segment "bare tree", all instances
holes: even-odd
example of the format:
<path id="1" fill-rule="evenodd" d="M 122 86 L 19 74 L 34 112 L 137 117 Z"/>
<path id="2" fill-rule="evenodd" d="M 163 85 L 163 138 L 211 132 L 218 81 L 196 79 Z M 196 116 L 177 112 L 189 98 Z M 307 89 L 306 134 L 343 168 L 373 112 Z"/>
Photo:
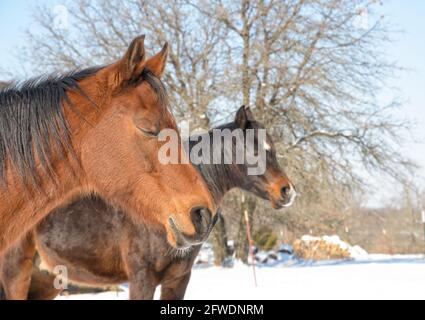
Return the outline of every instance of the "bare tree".
<path id="1" fill-rule="evenodd" d="M 254 104 L 257 117 L 269 127 L 274 128 L 273 132 L 290 173 L 304 196 L 298 209 L 304 218 L 316 215 L 327 220 L 327 225 L 336 220 L 331 216 L 337 216 L 355 190 L 364 190 L 365 181 L 359 173 L 359 167 L 371 171 L 380 171 L 406 184 L 413 165 L 398 152 L 398 143 L 408 125 L 404 120 L 398 120 L 391 117 L 391 110 L 398 106 L 397 101 L 383 107 L 376 98 L 386 79 L 398 67 L 388 62 L 378 49 L 389 40 L 383 19 L 373 11 L 382 3 L 378 1 L 363 0 L 355 1 L 325 0 L 263 1 L 257 0 L 225 1 L 219 0 L 205 2 L 191 1 L 192 6 L 207 18 L 221 22 L 231 35 L 223 40 L 224 45 L 231 49 L 231 71 L 234 77 L 226 77 L 231 82 L 224 87 L 229 88 L 228 96 L 231 101 L 238 98 L 246 104 Z M 316 219 L 310 219 L 316 226 L 321 225 Z M 303 219 L 299 217 L 296 223 L 299 227 Z M 255 212 L 255 205 L 247 210 Z"/>
<path id="2" fill-rule="evenodd" d="M 169 70 L 165 75 L 165 81 L 170 90 L 173 106 L 177 116 L 187 119 L 191 118 L 192 128 L 208 128 L 210 119 L 209 108 L 219 96 L 218 80 L 222 77 L 221 53 L 218 44 L 222 33 L 220 25 L 191 14 L 188 6 L 178 1 L 157 2 L 132 0 L 122 1 L 96 1 L 80 0 L 75 3 L 70 1 L 67 5 L 69 12 L 69 28 L 62 29 L 55 25 L 55 13 L 46 6 L 35 7 L 34 19 L 42 31 L 33 32 L 31 28 L 26 32 L 28 44 L 22 54 L 23 60 L 42 63 L 32 64 L 36 71 L 41 72 L 80 68 L 98 64 L 104 64 L 118 58 L 135 34 L 146 33 L 146 46 L 154 51 L 154 47 L 160 47 L 166 40 L 171 44 Z"/>
<path id="3" fill-rule="evenodd" d="M 205 128 L 224 119 L 240 104 L 252 105 L 256 118 L 268 127 L 276 142 L 283 166 L 296 185 L 301 196 L 295 207 L 284 214 L 274 212 L 262 202 L 247 200 L 241 209 L 226 213 L 227 229 L 234 234 L 240 234 L 239 241 L 242 248 L 246 247 L 241 225 L 243 210 L 249 210 L 254 223 L 267 223 L 285 227 L 296 235 L 306 232 L 321 232 L 342 227 L 347 204 L 362 196 L 368 182 L 363 172 L 383 173 L 401 183 L 408 183 L 408 177 L 415 166 L 398 151 L 409 124 L 394 116 L 393 110 L 399 106 L 396 100 L 384 106 L 377 97 L 388 79 L 398 68 L 387 60 L 381 49 L 390 39 L 384 18 L 379 15 L 380 1 L 372 0 L 214 0 L 210 1 L 172 0 L 160 2 L 137 0 L 118 1 L 80 0 L 67 6 L 70 13 L 69 29 L 63 30 L 55 27 L 53 13 L 45 7 L 35 9 L 34 19 L 40 29 L 29 30 L 22 58 L 40 71 L 76 68 L 105 63 L 119 56 L 128 42 L 135 34 L 146 33 L 149 47 L 157 46 L 166 39 L 171 43 L 170 68 L 165 79 L 170 90 L 177 117 L 190 119 L 193 126 Z M 235 201 L 240 202 L 239 192 L 229 197 L 226 206 L 233 209 Z M 227 233 L 223 229 L 219 231 L 218 247 L 223 247 Z"/>

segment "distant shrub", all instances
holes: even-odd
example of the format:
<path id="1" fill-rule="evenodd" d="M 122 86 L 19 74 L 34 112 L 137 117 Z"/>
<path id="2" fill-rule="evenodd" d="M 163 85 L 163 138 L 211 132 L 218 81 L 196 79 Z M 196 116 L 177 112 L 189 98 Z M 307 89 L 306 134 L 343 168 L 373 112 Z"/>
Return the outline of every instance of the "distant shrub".
<path id="1" fill-rule="evenodd" d="M 268 227 L 262 227 L 254 233 L 253 238 L 254 243 L 256 247 L 260 250 L 268 251 L 272 249 L 276 246 L 278 238 L 277 234 L 270 228 Z"/>

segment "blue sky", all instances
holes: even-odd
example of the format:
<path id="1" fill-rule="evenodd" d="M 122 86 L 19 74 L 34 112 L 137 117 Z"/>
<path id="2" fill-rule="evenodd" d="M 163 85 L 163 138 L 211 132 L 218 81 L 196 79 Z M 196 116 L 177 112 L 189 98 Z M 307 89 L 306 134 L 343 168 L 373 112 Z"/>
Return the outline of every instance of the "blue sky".
<path id="1" fill-rule="evenodd" d="M 425 189 L 425 183 L 423 178 L 425 175 L 425 1 L 421 0 L 411 0 L 407 1 L 397 0 L 384 0 L 383 12 L 391 22 L 394 27 L 403 31 L 402 33 L 396 36 L 396 40 L 393 44 L 389 46 L 387 52 L 389 59 L 395 61 L 400 65 L 411 70 L 401 73 L 399 78 L 395 79 L 392 84 L 400 90 L 401 97 L 405 103 L 402 110 L 401 115 L 406 117 L 416 123 L 413 130 L 415 140 L 421 141 L 424 143 L 414 143 L 412 138 L 404 147 L 404 152 L 419 163 L 422 166 L 420 182 Z"/>
<path id="2" fill-rule="evenodd" d="M 412 138 L 404 145 L 403 152 L 425 168 L 425 1 L 421 0 L 411 0 L 407 1 L 397 0 L 383 0 L 382 12 L 397 30 L 403 30 L 401 34 L 397 35 L 394 43 L 386 48 L 389 60 L 396 61 L 401 66 L 408 68 L 412 71 L 402 73 L 400 77 L 391 82 L 393 86 L 399 88 L 401 97 L 405 103 L 400 115 L 416 122 L 416 126 L 413 129 L 415 139 L 424 143 L 414 143 Z M 31 26 L 30 8 L 37 2 L 35 0 L 0 0 L 0 69 L 5 67 L 10 70 L 20 70 L 20 64 L 14 57 L 14 50 L 24 41 L 22 34 L 25 29 Z M 39 0 L 38 2 L 45 3 L 52 6 L 63 3 L 59 0 Z M 421 175 L 425 176 L 425 169 L 421 169 Z M 422 183 L 425 188 L 425 180 L 418 178 Z"/>
<path id="3" fill-rule="evenodd" d="M 22 42 L 24 40 L 22 36 L 25 30 L 31 27 L 31 8 L 37 3 L 44 3 L 53 6 L 62 2 L 59 0 L 43 0 L 39 1 L 35 0 L 0 0 L 0 70 L 2 67 L 8 70 L 20 69 L 19 62 L 14 57 L 14 53 L 16 49 Z M 19 70 L 20 73 L 23 70 Z"/>

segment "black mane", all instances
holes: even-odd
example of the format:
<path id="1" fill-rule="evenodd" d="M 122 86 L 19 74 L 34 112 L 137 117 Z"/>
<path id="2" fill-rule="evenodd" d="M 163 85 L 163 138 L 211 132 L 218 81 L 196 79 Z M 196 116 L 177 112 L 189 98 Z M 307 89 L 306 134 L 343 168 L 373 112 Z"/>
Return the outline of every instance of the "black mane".
<path id="1" fill-rule="evenodd" d="M 139 85 L 143 82 L 147 82 L 150 86 L 157 96 L 158 101 L 161 108 L 163 108 L 162 112 L 169 111 L 169 106 L 168 95 L 166 87 L 164 83 L 148 69 L 143 69 L 140 75 L 124 83 L 123 86 L 132 86 L 134 87 Z"/>
<path id="2" fill-rule="evenodd" d="M 211 159 L 211 163 L 207 164 L 203 163 L 195 164 L 195 166 L 201 174 L 205 181 L 215 201 L 218 202 L 225 193 L 236 185 L 240 184 L 242 179 L 238 175 L 237 166 L 233 164 L 225 165 L 223 163 L 213 164 Z M 234 121 L 229 123 L 214 127 L 207 132 L 200 135 L 195 135 L 190 137 L 198 137 L 198 139 L 203 135 L 209 135 L 211 148 L 213 148 L 213 129 L 228 129 L 232 131 L 238 128 Z M 190 140 L 184 142 L 189 145 L 189 153 L 193 147 L 197 144 L 199 140 L 194 141 Z M 220 152 L 220 154 L 224 154 L 224 144 L 221 145 L 221 150 L 216 150 L 216 152 Z M 235 149 L 235 143 L 233 140 L 233 152 Z"/>
<path id="3" fill-rule="evenodd" d="M 11 164 L 18 173 L 26 186 L 39 186 L 39 172 L 35 167 L 37 158 L 41 164 L 42 169 L 49 177 L 54 178 L 55 174 L 52 164 L 53 155 L 63 155 L 69 152 L 73 153 L 69 132 L 62 105 L 63 101 L 67 99 L 67 90 L 81 91 L 78 86 L 78 81 L 96 73 L 100 68 L 91 68 L 59 76 L 51 76 L 35 78 L 24 82 L 8 86 L 0 90 L 0 180 L 5 183 L 7 165 Z"/>

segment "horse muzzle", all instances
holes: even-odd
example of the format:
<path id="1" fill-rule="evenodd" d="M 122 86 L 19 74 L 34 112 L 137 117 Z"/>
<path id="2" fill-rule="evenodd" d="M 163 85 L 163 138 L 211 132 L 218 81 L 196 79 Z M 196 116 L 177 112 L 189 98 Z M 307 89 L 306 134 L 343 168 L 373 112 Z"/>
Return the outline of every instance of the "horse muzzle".
<path id="1" fill-rule="evenodd" d="M 180 231 L 173 218 L 169 218 L 169 224 L 174 234 L 176 241 L 176 246 L 179 248 L 185 248 L 201 244 L 207 240 L 212 230 L 220 217 L 221 213 L 221 209 L 219 208 L 214 216 L 208 208 L 202 207 L 196 207 L 192 209 L 190 214 L 192 222 L 195 228 L 195 234 L 191 235 L 188 235 L 181 231 Z"/>
<path id="2" fill-rule="evenodd" d="M 278 199 L 271 199 L 272 204 L 275 209 L 279 209 L 291 207 L 295 201 L 295 200 L 298 195 L 294 186 L 292 185 L 288 185 L 290 186 L 285 186 L 280 189 L 280 194 Z"/>

